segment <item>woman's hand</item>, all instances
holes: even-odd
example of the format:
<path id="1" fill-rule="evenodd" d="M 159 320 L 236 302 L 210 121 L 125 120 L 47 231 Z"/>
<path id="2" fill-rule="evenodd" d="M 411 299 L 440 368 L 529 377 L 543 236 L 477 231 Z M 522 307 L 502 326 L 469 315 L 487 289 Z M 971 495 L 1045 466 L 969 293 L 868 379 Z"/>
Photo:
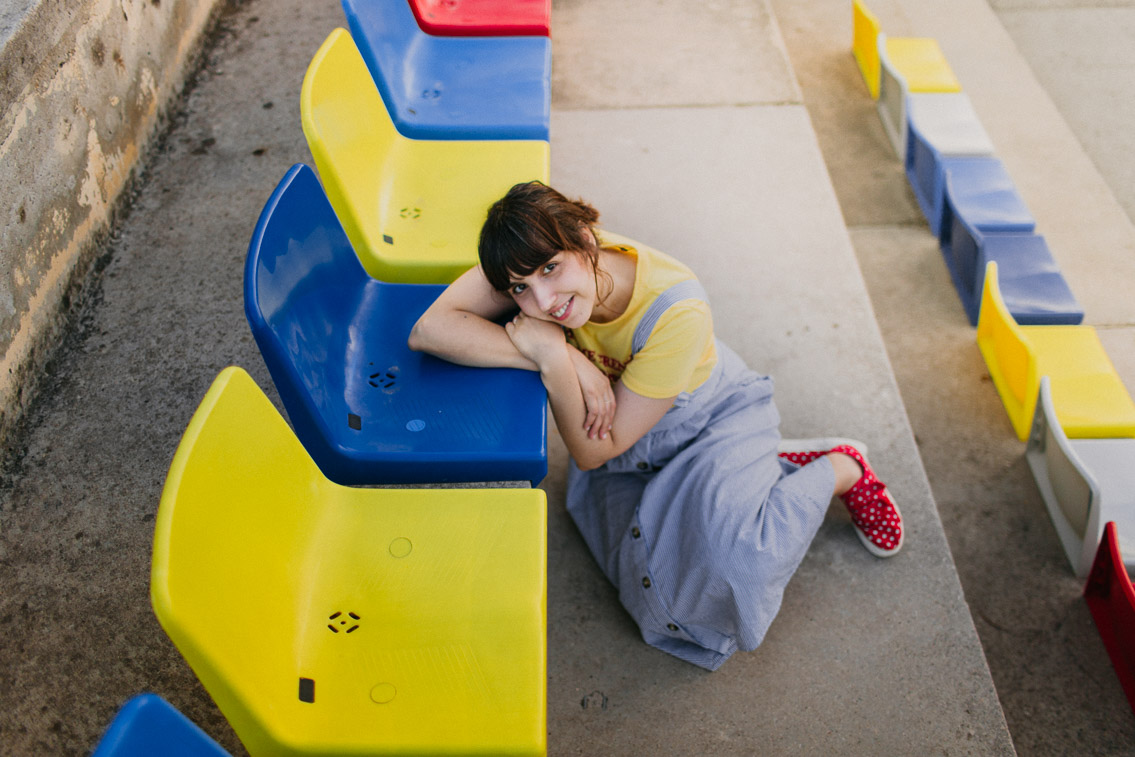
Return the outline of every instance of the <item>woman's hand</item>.
<path id="1" fill-rule="evenodd" d="M 542 372 L 552 360 L 562 355 L 567 346 L 564 332 L 561 326 L 551 322 L 527 316 L 519 312 L 512 320 L 505 324 L 505 331 L 519 353 L 537 365 Z"/>
<path id="2" fill-rule="evenodd" d="M 619 408 L 618 417 L 609 421 L 610 431 L 601 432 L 605 414 L 596 410 L 596 420 L 588 424 L 588 418 L 592 412 L 587 406 L 574 355 L 578 350 L 568 345 L 562 327 L 552 322 L 519 314 L 505 325 L 505 331 L 518 353 L 538 367 L 558 429 L 570 454 L 581 470 L 589 470 L 598 467 L 627 450 L 655 425 L 673 404 L 674 397 L 655 399 L 636 395 L 620 381 L 614 387 L 614 399 L 609 411 L 613 416 L 615 403 Z M 588 383 L 595 385 L 595 373 L 585 371 Z M 596 435 L 588 433 L 595 428 L 601 429 Z"/>
<path id="3" fill-rule="evenodd" d="M 605 439 L 612 428 L 616 408 L 615 395 L 610 379 L 578 350 L 572 348 L 570 352 L 579 382 L 586 409 L 586 415 L 582 426 L 590 439 L 598 438 Z"/>

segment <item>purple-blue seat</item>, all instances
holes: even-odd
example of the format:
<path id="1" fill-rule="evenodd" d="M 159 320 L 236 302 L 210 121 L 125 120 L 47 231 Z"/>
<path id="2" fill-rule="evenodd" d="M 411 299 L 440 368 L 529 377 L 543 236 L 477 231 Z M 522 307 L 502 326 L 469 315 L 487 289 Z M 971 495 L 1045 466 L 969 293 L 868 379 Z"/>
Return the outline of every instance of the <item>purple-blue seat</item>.
<path id="1" fill-rule="evenodd" d="M 342 0 L 350 31 L 373 77 L 399 133 L 414 139 L 509 140 L 549 140 L 551 76 L 551 44 L 548 36 L 455 37 L 430 35 L 421 29 L 408 0 Z"/>
<path id="2" fill-rule="evenodd" d="M 965 259 L 976 259 L 977 234 L 1013 232 L 1022 233 L 1032 232 L 1035 228 L 1035 220 L 1017 191 L 1014 182 L 999 159 L 987 156 L 945 158 L 943 162 L 946 177 L 942 219 L 938 235 L 941 248 L 948 259 L 954 247 L 959 247 L 958 255 Z"/>
<path id="3" fill-rule="evenodd" d="M 249 246 L 244 283 L 246 316 L 297 436 L 329 480 L 348 485 L 507 481 L 528 481 L 535 485 L 546 475 L 546 393 L 537 372 L 502 368 L 469 368 L 411 351 L 406 342 L 412 325 L 443 289 L 443 285 L 387 283 L 371 278 L 362 267 L 312 169 L 300 163 L 289 170 L 265 205 Z"/>
<path id="4" fill-rule="evenodd" d="M 1085 314 L 1063 276 L 1043 236 L 1030 233 L 996 233 L 981 236 L 974 259 L 961 261 L 954 255 L 949 270 L 971 325 L 977 325 L 987 263 L 994 260 L 998 265 L 1000 291 L 1006 306 L 1019 325 L 1035 325 L 1080 324 Z"/>
<path id="5" fill-rule="evenodd" d="M 968 157 L 993 156 L 994 148 L 967 96 L 961 92 L 933 92 L 929 93 L 912 93 L 907 96 L 908 128 L 904 165 L 908 180 L 932 232 L 937 236 L 940 232 L 945 194 L 946 169 L 950 160 Z"/>
<path id="6" fill-rule="evenodd" d="M 157 754 L 166 757 L 230 757 L 228 753 L 183 714 L 161 697 L 152 693 L 142 693 L 128 700 L 120 709 L 96 747 L 92 757 L 152 757 Z"/>

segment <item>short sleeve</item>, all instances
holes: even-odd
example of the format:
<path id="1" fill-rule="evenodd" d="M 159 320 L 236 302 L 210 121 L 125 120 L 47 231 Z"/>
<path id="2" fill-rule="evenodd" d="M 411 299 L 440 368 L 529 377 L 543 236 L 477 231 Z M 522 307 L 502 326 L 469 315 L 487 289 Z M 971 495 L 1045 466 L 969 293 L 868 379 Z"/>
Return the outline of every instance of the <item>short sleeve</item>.
<path id="1" fill-rule="evenodd" d="M 625 386 L 636 394 L 649 398 L 665 398 L 675 396 L 688 389 L 695 371 L 705 359 L 713 334 L 712 318 L 708 305 L 701 300 L 687 300 L 673 305 L 659 318 L 644 348 L 634 355 L 621 376 Z"/>

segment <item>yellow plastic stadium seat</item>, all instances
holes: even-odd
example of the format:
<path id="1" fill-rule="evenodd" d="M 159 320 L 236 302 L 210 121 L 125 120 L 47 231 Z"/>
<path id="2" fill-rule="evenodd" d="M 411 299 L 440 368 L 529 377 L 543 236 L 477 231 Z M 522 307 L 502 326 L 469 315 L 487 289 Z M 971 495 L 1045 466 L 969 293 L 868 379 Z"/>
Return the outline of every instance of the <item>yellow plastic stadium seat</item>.
<path id="1" fill-rule="evenodd" d="M 1048 376 L 1056 416 L 1067 438 L 1112 438 L 1135 437 L 1135 405 L 1102 345 L 1094 328 L 1080 325 L 1021 326 L 1016 323 L 1001 297 L 995 261 L 987 266 L 977 330 L 977 342 L 1018 437 L 1026 441 L 1033 420 L 1041 376 Z"/>
<path id="2" fill-rule="evenodd" d="M 546 498 L 536 489 L 372 489 L 342 487 L 325 479 L 267 398 L 241 368 L 227 368 L 218 376 L 192 419 L 172 462 L 158 511 L 151 577 L 151 600 L 161 623 L 252 755 L 546 754 Z"/>
<path id="3" fill-rule="evenodd" d="M 954 92 L 961 91 L 961 87 L 937 41 L 932 38 L 887 38 L 886 43 L 886 60 L 904 79 L 908 92 L 928 93 L 933 92 Z"/>
<path id="4" fill-rule="evenodd" d="M 878 40 L 881 71 L 878 109 L 881 120 L 899 158 L 905 161 L 908 123 L 906 98 L 909 93 L 935 93 L 958 92 L 962 89 L 937 41 L 932 38 L 890 38 L 881 33 Z"/>
<path id="5" fill-rule="evenodd" d="M 549 144 L 542 140 L 467 141 L 463 140 L 415 140 L 399 135 L 365 63 L 348 31 L 338 28 L 329 35 L 310 63 L 301 89 L 301 113 L 304 132 L 328 196 L 368 274 L 382 281 L 408 283 L 449 283 L 477 262 L 477 240 L 488 207 L 516 183 L 534 180 L 549 181 Z"/>
<path id="6" fill-rule="evenodd" d="M 860 0 L 853 0 L 853 45 L 852 50 L 872 99 L 878 99 L 880 84 L 880 63 L 878 41 L 880 26 L 878 20 Z"/>

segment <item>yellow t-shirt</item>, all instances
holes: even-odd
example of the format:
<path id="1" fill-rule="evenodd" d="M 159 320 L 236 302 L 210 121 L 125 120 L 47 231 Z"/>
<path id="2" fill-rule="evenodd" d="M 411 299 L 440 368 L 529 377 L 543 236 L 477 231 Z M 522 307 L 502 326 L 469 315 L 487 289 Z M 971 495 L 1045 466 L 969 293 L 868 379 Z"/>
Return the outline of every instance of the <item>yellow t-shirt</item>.
<path id="1" fill-rule="evenodd" d="M 649 398 L 666 398 L 693 391 L 708 379 L 717 361 L 711 312 L 707 303 L 696 299 L 686 299 L 673 304 L 659 319 L 643 349 L 631 356 L 634 331 L 656 297 L 675 284 L 696 278 L 690 269 L 670 256 L 615 234 L 604 232 L 600 236 L 601 244 L 637 258 L 633 293 L 626 311 L 608 323 L 589 323 L 569 333 L 569 340 L 614 382 L 621 379 L 626 387 L 637 394 Z"/>

